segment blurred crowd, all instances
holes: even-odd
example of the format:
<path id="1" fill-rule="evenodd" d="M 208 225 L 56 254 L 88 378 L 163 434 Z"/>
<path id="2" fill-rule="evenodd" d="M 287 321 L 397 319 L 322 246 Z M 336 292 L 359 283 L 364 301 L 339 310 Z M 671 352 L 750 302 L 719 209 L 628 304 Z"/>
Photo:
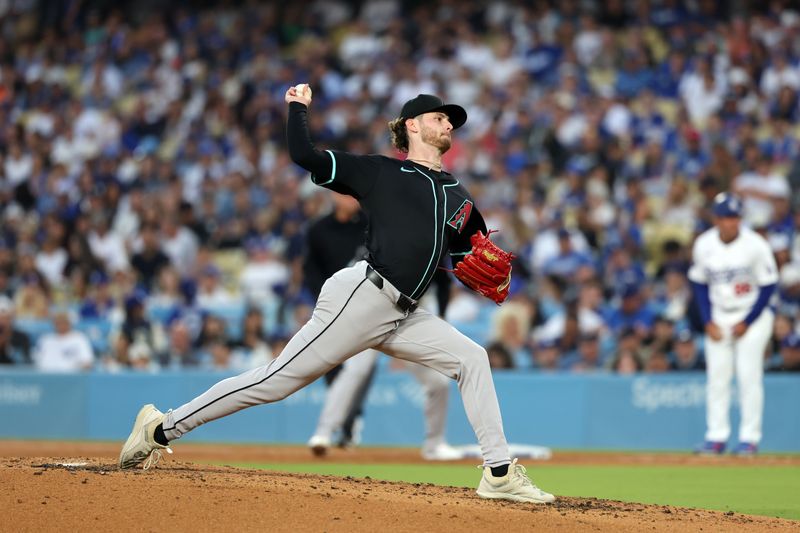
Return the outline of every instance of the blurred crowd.
<path id="1" fill-rule="evenodd" d="M 315 92 L 309 122 L 317 147 L 396 156 L 386 127 L 405 101 L 421 93 L 433 93 L 467 108 L 470 120 L 457 133 L 444 165 L 469 188 L 500 245 L 516 252 L 511 299 L 500 308 L 454 283 L 446 318 L 488 349 L 494 367 L 532 371 L 664 372 L 703 369 L 702 336 L 686 277 L 693 238 L 712 224 L 708 207 L 716 192 L 732 189 L 745 199 L 745 223 L 767 236 L 781 268 L 775 334 L 764 364 L 770 370 L 800 370 L 800 165 L 799 161 L 800 15 L 791 2 L 717 2 L 710 0 L 501 1 L 449 0 L 428 3 L 387 0 L 290 2 L 210 1 L 199 3 L 8 0 L 0 10 L 0 363 L 52 370 L 119 370 L 244 369 L 268 362 L 308 317 L 314 303 L 304 288 L 302 270 L 305 228 L 330 209 L 330 196 L 289 160 L 285 146 L 285 89 L 307 81 Z"/>

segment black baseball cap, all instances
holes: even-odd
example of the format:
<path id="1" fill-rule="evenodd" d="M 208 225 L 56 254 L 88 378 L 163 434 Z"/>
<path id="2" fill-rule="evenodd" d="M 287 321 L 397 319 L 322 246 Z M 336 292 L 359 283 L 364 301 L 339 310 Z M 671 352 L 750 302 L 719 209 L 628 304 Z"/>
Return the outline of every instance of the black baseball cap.
<path id="1" fill-rule="evenodd" d="M 440 111 L 447 115 L 454 130 L 460 127 L 467 121 L 467 114 L 463 107 L 453 104 L 446 104 L 438 97 L 434 95 L 424 94 L 419 94 L 418 96 L 406 102 L 403 107 L 400 116 L 403 119 L 413 118 L 425 113 Z"/>

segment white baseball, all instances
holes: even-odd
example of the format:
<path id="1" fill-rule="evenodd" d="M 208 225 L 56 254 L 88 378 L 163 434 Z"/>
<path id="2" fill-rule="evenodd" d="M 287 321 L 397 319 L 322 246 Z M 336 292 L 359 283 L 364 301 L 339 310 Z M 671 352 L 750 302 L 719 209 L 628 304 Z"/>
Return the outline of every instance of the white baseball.
<path id="1" fill-rule="evenodd" d="M 297 95 L 302 97 L 305 93 L 305 89 L 306 91 L 307 84 L 302 84 L 302 83 L 295 86 L 295 90 Z"/>

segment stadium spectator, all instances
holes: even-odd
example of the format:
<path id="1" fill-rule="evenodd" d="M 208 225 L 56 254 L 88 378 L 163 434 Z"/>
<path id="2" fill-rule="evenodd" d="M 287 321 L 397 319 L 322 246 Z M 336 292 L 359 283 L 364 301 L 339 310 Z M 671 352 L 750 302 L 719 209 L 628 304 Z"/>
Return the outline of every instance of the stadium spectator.
<path id="1" fill-rule="evenodd" d="M 507 348 L 500 342 L 494 341 L 489 344 L 486 348 L 489 360 L 490 366 L 493 370 L 496 369 L 508 370 L 515 369 L 514 358 Z"/>
<path id="2" fill-rule="evenodd" d="M 561 350 L 557 339 L 550 339 L 544 338 L 537 341 L 533 349 L 533 356 L 535 363 L 535 368 L 537 371 L 552 372 L 560 370 Z"/>
<path id="3" fill-rule="evenodd" d="M 786 53 L 776 52 L 770 55 L 770 63 L 764 70 L 761 76 L 760 89 L 762 93 L 767 100 L 775 100 L 780 90 L 785 87 L 795 91 L 800 90 L 800 70 L 795 66 L 789 63 Z"/>
<path id="4" fill-rule="evenodd" d="M 34 351 L 33 358 L 36 368 L 45 372 L 74 372 L 91 370 L 95 362 L 95 356 L 89 339 L 83 332 L 73 329 L 72 320 L 67 311 L 63 310 L 56 310 L 52 316 L 54 332 L 44 334 L 39 340 Z"/>
<path id="5" fill-rule="evenodd" d="M 557 231 L 559 249 L 557 254 L 546 261 L 543 266 L 542 270 L 545 275 L 560 277 L 565 283 L 571 283 L 575 281 L 579 271 L 587 267 L 592 272 L 594 268 L 593 262 L 588 254 L 579 252 L 573 249 L 570 231 L 565 228 L 562 228 Z"/>
<path id="6" fill-rule="evenodd" d="M 612 308 L 606 322 L 613 333 L 621 337 L 624 331 L 632 329 L 642 341 L 651 335 L 655 316 L 645 300 L 639 284 L 625 284 L 620 290 L 619 297 L 620 303 Z"/>
<path id="7" fill-rule="evenodd" d="M 622 348 L 612 362 L 611 367 L 614 372 L 621 375 L 627 375 L 639 373 L 643 370 L 643 363 L 637 353 L 633 351 Z"/>
<path id="8" fill-rule="evenodd" d="M 517 301 L 509 301 L 499 309 L 493 318 L 493 325 L 491 339 L 500 344 L 511 354 L 516 368 L 530 368 L 532 362 L 530 352 L 527 344 L 529 327 L 532 319 L 529 306 Z"/>
<path id="9" fill-rule="evenodd" d="M 183 318 L 177 318 L 168 325 L 168 340 L 166 348 L 157 357 L 159 366 L 165 370 L 183 370 L 195 368 L 199 368 L 201 364 L 199 353 L 195 348 L 193 344 L 191 323 Z"/>
<path id="10" fill-rule="evenodd" d="M 635 328 L 630 326 L 625 328 L 615 337 L 616 341 L 616 352 L 619 353 L 624 351 L 631 352 L 644 366 L 653 354 L 646 352 L 642 338 Z M 658 352 L 662 354 L 665 352 Z"/>
<path id="11" fill-rule="evenodd" d="M 684 319 L 687 314 L 692 295 L 689 286 L 688 278 L 686 276 L 687 269 L 679 262 L 671 262 L 662 266 L 663 282 L 654 284 L 653 303 L 668 320 L 677 321 Z"/>
<path id="12" fill-rule="evenodd" d="M 704 128 L 707 124 L 709 118 L 721 108 L 727 85 L 715 74 L 713 66 L 709 60 L 699 57 L 694 63 L 694 69 L 684 74 L 680 83 L 679 92 L 693 125 L 698 128 Z"/>
<path id="13" fill-rule="evenodd" d="M 198 249 L 198 242 L 196 237 L 192 231 L 181 225 L 178 219 L 178 213 L 164 215 L 161 220 L 161 248 L 170 260 L 170 264 L 174 267 L 181 276 L 189 275 L 194 265 Z"/>
<path id="14" fill-rule="evenodd" d="M 244 363 L 244 358 L 240 358 L 238 353 L 233 352 L 230 348 L 224 319 L 208 313 L 203 319 L 202 328 L 197 343 L 197 357 L 200 362 L 200 367 L 209 370 L 242 370 L 246 367 Z"/>
<path id="15" fill-rule="evenodd" d="M 49 291 L 42 277 L 37 272 L 33 271 L 20 276 L 19 281 L 14 298 L 14 305 L 17 318 L 44 319 L 48 317 L 49 313 L 50 300 Z M 24 270 L 23 262 L 26 258 L 20 257 L 19 269 Z"/>
<path id="16" fill-rule="evenodd" d="M 676 332 L 674 345 L 672 352 L 668 354 L 670 369 L 674 371 L 701 371 L 705 370 L 705 363 L 698 348 L 696 340 L 691 330 L 687 328 L 682 328 Z"/>
<path id="17" fill-rule="evenodd" d="M 576 350 L 561 358 L 560 366 L 564 370 L 568 370 L 574 372 L 590 372 L 600 370 L 603 368 L 601 355 L 600 338 L 597 332 L 587 332 L 580 335 L 578 341 Z"/>
<path id="18" fill-rule="evenodd" d="M 234 305 L 241 305 L 240 301 L 229 291 L 222 285 L 221 280 L 222 273 L 216 265 L 212 264 L 208 264 L 200 271 L 196 302 L 197 306 L 202 309 L 211 310 L 221 307 L 225 308 Z"/>
<path id="19" fill-rule="evenodd" d="M 68 259 L 64 269 L 64 276 L 71 284 L 77 288 L 81 288 L 86 283 L 88 283 L 90 277 L 93 272 L 104 271 L 104 267 L 102 263 L 94 257 L 87 239 L 84 235 L 75 232 L 68 237 L 67 246 Z M 73 290 L 74 296 L 82 295 L 82 291 L 78 290 Z"/>
<path id="20" fill-rule="evenodd" d="M 155 373 L 159 371 L 159 368 L 157 364 L 153 359 L 153 352 L 151 351 L 149 346 L 143 343 L 134 343 L 127 352 L 128 368 L 134 371 L 150 373 Z"/>
<path id="21" fill-rule="evenodd" d="M 139 283 L 148 291 L 153 289 L 156 280 L 161 270 L 170 264 L 170 261 L 166 254 L 161 250 L 157 225 L 150 223 L 141 224 L 138 234 L 140 241 L 140 250 L 133 254 L 131 260 L 131 265 L 138 278 Z"/>
<path id="22" fill-rule="evenodd" d="M 89 277 L 89 282 L 87 294 L 80 306 L 79 312 L 80 318 L 109 318 L 111 313 L 116 308 L 116 303 L 112 295 L 111 286 L 111 280 L 106 273 L 101 270 L 92 273 Z"/>
<path id="23" fill-rule="evenodd" d="M 110 230 L 110 213 L 99 211 L 91 214 L 91 229 L 88 235 L 88 243 L 93 256 L 97 258 L 103 265 L 105 270 L 110 273 L 128 268 L 128 256 L 123 239 L 117 234 Z"/>
<path id="24" fill-rule="evenodd" d="M 249 302 L 263 304 L 278 299 L 278 292 L 288 285 L 290 272 L 285 263 L 281 260 L 279 251 L 280 243 L 276 238 L 254 238 L 246 243 L 248 258 L 246 263 L 240 274 L 239 281 L 241 290 Z"/>
<path id="25" fill-rule="evenodd" d="M 235 357 L 247 361 L 247 366 L 255 368 L 266 363 L 273 358 L 273 353 L 266 337 L 264 325 L 264 315 L 258 308 L 252 307 L 247 310 L 243 319 L 241 339 L 233 339 L 230 345 Z"/>
<path id="26" fill-rule="evenodd" d="M 644 372 L 649 373 L 664 373 L 670 371 L 670 364 L 668 354 L 661 352 L 651 353 L 644 365 Z"/>
<path id="27" fill-rule="evenodd" d="M 62 283 L 64 270 L 67 263 L 68 257 L 66 250 L 62 246 L 65 235 L 65 230 L 63 224 L 58 218 L 48 217 L 43 224 L 45 235 L 35 258 L 35 262 L 36 270 L 43 276 L 46 283 L 52 287 L 59 287 Z"/>
<path id="28" fill-rule="evenodd" d="M 31 344 L 28 335 L 18 329 L 14 325 L 14 305 L 10 298 L 4 295 L 0 295 L 0 365 L 30 365 L 32 361 L 31 358 Z"/>
<path id="29" fill-rule="evenodd" d="M 124 318 L 112 344 L 114 352 L 114 361 L 123 367 L 129 366 L 139 369 L 150 369 L 154 363 L 153 356 L 164 347 L 165 342 L 163 330 L 149 321 L 145 315 L 145 295 L 135 292 L 126 297 L 124 303 Z"/>
<path id="30" fill-rule="evenodd" d="M 647 339 L 642 355 L 646 358 L 652 352 L 668 353 L 672 352 L 676 331 L 675 322 L 665 314 L 661 314 L 655 318 L 651 337 Z"/>
<path id="31" fill-rule="evenodd" d="M 800 311 L 800 262 L 785 263 L 781 268 L 778 285 L 779 307 L 781 312 L 789 316 L 797 316 Z"/>
<path id="32" fill-rule="evenodd" d="M 772 370 L 797 372 L 800 371 L 800 336 L 796 333 L 792 333 L 783 340 L 779 353 L 779 359 L 775 361 Z"/>

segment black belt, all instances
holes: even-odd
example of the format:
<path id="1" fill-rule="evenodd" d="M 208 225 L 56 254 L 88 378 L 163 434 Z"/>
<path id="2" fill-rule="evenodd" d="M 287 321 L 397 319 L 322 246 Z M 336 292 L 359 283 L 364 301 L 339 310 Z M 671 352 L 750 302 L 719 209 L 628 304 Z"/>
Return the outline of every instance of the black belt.
<path id="1" fill-rule="evenodd" d="M 404 312 L 411 313 L 416 309 L 418 304 L 416 303 L 410 298 L 401 293 L 396 303 L 397 307 Z M 382 289 L 384 284 L 384 280 L 368 263 L 366 271 L 366 278 L 374 284 L 378 289 Z"/>

